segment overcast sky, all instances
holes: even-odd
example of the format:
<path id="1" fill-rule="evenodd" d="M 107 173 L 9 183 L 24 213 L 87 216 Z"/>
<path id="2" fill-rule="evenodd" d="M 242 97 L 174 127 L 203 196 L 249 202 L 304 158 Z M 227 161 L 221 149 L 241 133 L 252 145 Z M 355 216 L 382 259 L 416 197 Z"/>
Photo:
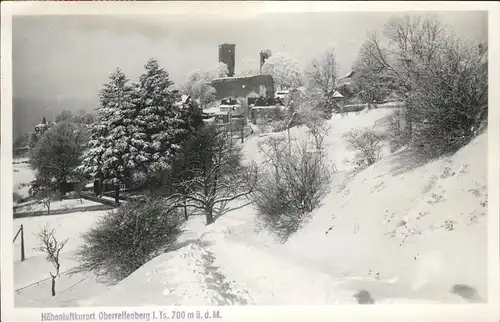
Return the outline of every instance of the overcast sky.
<path id="1" fill-rule="evenodd" d="M 94 16 L 29 16 L 13 18 L 13 89 L 15 97 L 56 101 L 78 99 L 97 102 L 97 91 L 116 67 L 121 67 L 132 80 L 136 80 L 148 58 L 155 57 L 170 74 L 175 83 L 183 82 L 190 71 L 214 67 L 218 60 L 218 44 L 226 42 L 236 44 L 236 70 L 259 68 L 259 51 L 267 47 L 274 53 L 286 52 L 297 59 L 303 68 L 329 45 L 335 45 L 340 74 L 347 74 L 369 30 L 380 30 L 393 13 L 368 13 L 338 12 L 334 13 L 300 13 L 263 15 L 242 20 L 222 18 L 217 20 L 185 16 L 126 17 Z M 487 15 L 475 12 L 440 13 L 442 20 L 466 38 L 486 38 Z"/>

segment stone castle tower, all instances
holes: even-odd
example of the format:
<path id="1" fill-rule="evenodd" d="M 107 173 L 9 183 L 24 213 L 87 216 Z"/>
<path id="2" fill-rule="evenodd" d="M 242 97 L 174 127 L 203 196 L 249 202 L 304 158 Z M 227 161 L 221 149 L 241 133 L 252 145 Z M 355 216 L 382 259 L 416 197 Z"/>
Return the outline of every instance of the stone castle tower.
<path id="1" fill-rule="evenodd" d="M 220 45 L 219 46 L 219 62 L 225 63 L 228 67 L 228 71 L 229 71 L 228 75 L 229 77 L 233 77 L 234 76 L 235 66 L 235 44 L 222 44 Z"/>

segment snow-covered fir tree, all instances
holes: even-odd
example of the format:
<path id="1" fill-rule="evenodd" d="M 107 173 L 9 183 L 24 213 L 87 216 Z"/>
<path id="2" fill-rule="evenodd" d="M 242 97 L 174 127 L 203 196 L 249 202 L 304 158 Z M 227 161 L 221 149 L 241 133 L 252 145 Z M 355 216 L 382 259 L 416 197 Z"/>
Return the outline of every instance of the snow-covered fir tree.
<path id="1" fill-rule="evenodd" d="M 131 178 L 133 171 L 138 169 L 139 165 L 148 160 L 148 156 L 144 151 L 147 145 L 144 140 L 145 136 L 140 131 L 135 121 L 139 112 L 136 105 L 138 97 L 132 86 L 128 84 L 129 80 L 119 68 L 110 75 L 110 80 L 100 92 L 100 105 L 97 109 L 97 121 L 91 125 L 91 139 L 89 143 L 89 148 L 84 157 L 81 168 L 85 174 L 102 180 L 102 183 L 116 187 L 116 199 L 118 199 L 119 185 Z"/>
<path id="2" fill-rule="evenodd" d="M 180 117 L 179 111 L 175 104 L 175 95 L 170 88 L 174 83 L 170 80 L 168 72 L 159 66 L 157 60 L 151 58 L 145 66 L 145 73 L 140 76 L 138 87 L 140 99 L 139 100 L 139 113 L 136 119 L 138 127 L 138 131 L 144 135 L 144 151 L 148 157 L 148 171 L 154 173 L 160 172 L 169 168 L 169 163 L 172 157 L 179 148 L 179 139 L 185 131 L 182 127 L 183 121 Z"/>

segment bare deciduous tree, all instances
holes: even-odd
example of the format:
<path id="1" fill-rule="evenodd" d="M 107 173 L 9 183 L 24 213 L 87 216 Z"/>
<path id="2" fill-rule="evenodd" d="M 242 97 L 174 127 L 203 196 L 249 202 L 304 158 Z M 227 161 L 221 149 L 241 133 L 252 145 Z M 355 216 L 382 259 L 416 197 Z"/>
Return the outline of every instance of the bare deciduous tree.
<path id="1" fill-rule="evenodd" d="M 66 191 L 66 184 L 76 179 L 77 175 L 77 168 L 81 163 L 81 158 L 84 152 L 85 144 L 89 138 L 89 134 L 86 126 L 68 121 L 63 121 L 53 126 L 46 132 L 33 151 L 30 160 L 31 165 L 37 172 L 37 177 L 55 179 L 57 184 L 57 188 L 62 196 Z"/>
<path id="2" fill-rule="evenodd" d="M 309 67 L 306 71 L 306 75 L 309 81 L 309 85 L 313 88 L 319 89 L 322 93 L 331 110 L 337 105 L 333 99 L 333 96 L 336 90 L 337 82 L 337 65 L 335 52 L 335 48 L 328 48 L 320 57 L 313 59 Z"/>
<path id="3" fill-rule="evenodd" d="M 241 152 L 239 147 L 232 137 L 230 131 L 214 126 L 210 126 L 202 129 L 200 134 L 195 136 L 188 142 L 186 150 L 186 161 L 189 165 L 186 171 L 190 171 L 190 179 L 180 183 L 183 193 L 170 195 L 169 199 L 179 198 L 181 207 L 187 206 L 203 210 L 206 217 L 206 225 L 212 224 L 217 218 L 213 213 L 214 207 L 247 195 L 252 191 L 257 179 L 257 168 L 255 164 L 245 165 L 241 164 Z M 183 204 L 186 199 L 188 204 Z"/>
<path id="4" fill-rule="evenodd" d="M 267 138 L 263 141 L 259 141 L 258 144 L 259 153 L 263 155 L 264 159 L 263 164 L 265 166 L 271 166 L 274 170 L 275 176 L 277 181 L 279 181 L 279 171 L 282 160 L 281 160 L 288 148 L 287 145 L 287 139 L 281 135 L 276 137 L 272 136 Z"/>
<path id="5" fill-rule="evenodd" d="M 332 95 L 336 88 L 337 76 L 337 65 L 335 52 L 335 48 L 328 48 L 323 54 L 323 55 L 317 58 L 314 58 L 309 67 L 306 71 L 306 75 L 308 78 L 311 86 L 321 89 L 321 90 L 325 96 Z"/>
<path id="6" fill-rule="evenodd" d="M 29 191 L 30 195 L 34 197 L 46 207 L 49 215 L 51 214 L 51 208 L 50 208 L 52 200 L 56 194 L 57 184 L 51 180 L 51 178 L 45 176 L 39 175 L 35 180 L 31 182 L 31 186 Z"/>
<path id="7" fill-rule="evenodd" d="M 375 32 L 370 33 L 367 41 L 362 47 L 358 64 L 365 67 L 360 71 L 368 78 L 365 83 L 372 83 L 372 90 L 367 89 L 367 95 L 374 97 L 375 92 L 386 91 L 393 91 L 405 97 L 415 88 L 414 79 L 419 76 L 415 67 L 432 61 L 438 49 L 439 39 L 442 34 L 443 29 L 439 21 L 433 18 L 415 15 L 415 16 L 393 17 L 386 25 L 383 32 L 385 38 L 383 43 Z M 411 111 L 407 116 L 407 123 L 408 135 L 411 135 Z"/>
<path id="8" fill-rule="evenodd" d="M 211 72 L 204 72 L 197 70 L 188 74 L 187 80 L 183 86 L 182 91 L 191 96 L 194 100 L 198 99 L 200 101 L 200 105 L 204 108 L 209 104 L 215 101 L 215 89 L 210 85 L 210 81 L 217 77 Z M 219 72 L 218 68 L 215 72 Z"/>
<path id="9" fill-rule="evenodd" d="M 49 271 L 50 275 L 52 279 L 51 292 L 52 296 L 56 296 L 56 278 L 60 276 L 60 253 L 66 244 L 68 240 L 67 238 L 63 241 L 58 241 L 55 236 L 55 229 L 49 229 L 46 225 L 37 235 L 38 239 L 40 243 L 34 250 L 46 253 L 46 260 L 54 266 L 55 272 Z"/>
<path id="10" fill-rule="evenodd" d="M 363 46 L 358 59 L 358 65 L 368 84 L 376 92 L 386 91 L 398 94 L 405 99 L 405 138 L 419 148 L 425 147 L 426 152 L 440 154 L 455 150 L 470 140 L 479 126 L 486 121 L 487 108 L 487 63 L 484 58 L 484 51 L 477 45 L 466 42 L 445 29 L 438 20 L 428 16 L 413 15 L 393 18 L 386 25 L 380 38 L 376 33 L 371 33 L 367 41 Z"/>

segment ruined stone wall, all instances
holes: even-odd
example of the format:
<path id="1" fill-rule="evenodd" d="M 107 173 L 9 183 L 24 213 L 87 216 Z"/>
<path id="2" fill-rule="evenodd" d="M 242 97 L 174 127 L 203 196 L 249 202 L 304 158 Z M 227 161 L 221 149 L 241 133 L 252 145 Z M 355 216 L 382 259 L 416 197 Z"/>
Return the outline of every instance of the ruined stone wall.
<path id="1" fill-rule="evenodd" d="M 221 99 L 227 97 L 245 97 L 252 92 L 260 93 L 260 87 L 264 85 L 266 97 L 274 98 L 274 81 L 270 75 L 254 75 L 256 76 L 236 77 L 220 78 L 212 81 L 211 84 L 216 90 L 216 98 Z"/>

